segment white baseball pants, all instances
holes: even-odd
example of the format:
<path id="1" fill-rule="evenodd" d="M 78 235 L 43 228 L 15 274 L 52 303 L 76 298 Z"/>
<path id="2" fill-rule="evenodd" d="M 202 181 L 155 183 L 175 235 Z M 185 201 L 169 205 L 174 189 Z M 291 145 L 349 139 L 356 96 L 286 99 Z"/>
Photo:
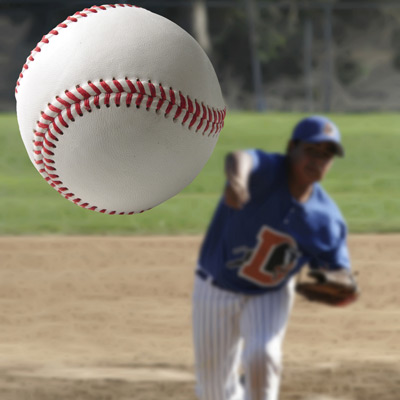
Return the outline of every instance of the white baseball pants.
<path id="1" fill-rule="evenodd" d="M 278 400 L 281 371 L 281 348 L 294 298 L 294 277 L 282 289 L 255 296 L 242 295 L 220 289 L 212 285 L 209 279 L 203 280 L 196 275 L 193 297 L 193 311 L 192 309 L 196 376 L 197 382 L 196 393 L 199 400 Z M 244 387 L 240 382 L 240 363 L 243 369 L 245 380 Z"/>

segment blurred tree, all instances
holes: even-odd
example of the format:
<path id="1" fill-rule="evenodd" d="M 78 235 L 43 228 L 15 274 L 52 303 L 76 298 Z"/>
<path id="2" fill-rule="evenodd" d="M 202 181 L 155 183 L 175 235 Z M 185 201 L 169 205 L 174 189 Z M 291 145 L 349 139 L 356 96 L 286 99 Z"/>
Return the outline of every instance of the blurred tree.
<path id="1" fill-rule="evenodd" d="M 333 92 L 340 110 L 347 106 L 344 101 L 353 100 L 359 102 L 361 94 L 370 86 L 370 103 L 375 104 L 387 94 L 392 104 L 398 104 L 393 82 L 400 70 L 400 1 L 372 0 L 252 0 L 258 10 L 254 27 L 255 39 L 254 43 L 264 85 L 262 89 L 270 106 L 279 109 L 295 108 L 304 110 L 305 95 L 318 108 L 323 96 L 327 73 L 327 52 L 333 56 L 331 80 Z M 247 0 L 142 0 L 137 4 L 171 19 L 194 36 L 210 56 L 228 101 L 236 108 L 254 108 L 253 94 L 254 88 L 251 50 L 246 5 Z M 77 10 L 93 3 L 77 0 L 66 1 L 60 0 L 0 0 L 0 48 L 0 67 L 4 70 L 3 79 L 0 83 L 0 101 L 3 109 L 14 109 L 13 86 L 27 55 L 41 37 L 58 23 Z M 324 40 L 324 28 L 326 21 L 323 8 L 324 3 L 334 5 L 332 16 L 332 40 L 329 53 Z M 278 100 L 274 103 L 269 102 L 272 95 Z M 14 32 L 11 36 L 6 32 Z"/>
<path id="2" fill-rule="evenodd" d="M 205 51 L 209 54 L 211 54 L 212 50 L 211 40 L 208 29 L 208 12 L 205 0 L 194 0 L 192 7 L 192 18 L 193 32 L 194 36 L 199 43 Z"/>
<path id="3" fill-rule="evenodd" d="M 256 21 L 257 41 L 257 52 L 262 68 L 262 73 L 272 80 L 284 75 L 291 77 L 298 77 L 302 72 L 302 27 L 297 22 L 299 18 L 299 11 L 295 2 L 291 2 L 290 7 L 274 7 L 273 3 L 260 9 Z M 210 27 L 213 46 L 219 68 L 227 68 L 236 73 L 240 78 L 242 85 L 251 87 L 251 77 L 250 52 L 245 9 L 242 2 L 241 6 L 222 10 L 216 9 L 210 14 Z"/>

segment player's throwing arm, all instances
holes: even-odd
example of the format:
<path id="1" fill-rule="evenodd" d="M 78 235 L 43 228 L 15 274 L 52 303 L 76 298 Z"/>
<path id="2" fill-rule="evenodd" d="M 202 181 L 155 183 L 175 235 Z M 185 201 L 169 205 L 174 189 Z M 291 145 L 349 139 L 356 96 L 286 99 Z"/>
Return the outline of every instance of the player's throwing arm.
<path id="1" fill-rule="evenodd" d="M 228 206 L 235 209 L 241 209 L 249 201 L 250 197 L 248 186 L 249 177 L 252 167 L 252 160 L 250 155 L 245 152 L 239 151 L 233 153 L 229 153 L 226 157 L 225 162 L 225 172 L 227 180 L 227 185 L 225 191 L 225 201 Z"/>

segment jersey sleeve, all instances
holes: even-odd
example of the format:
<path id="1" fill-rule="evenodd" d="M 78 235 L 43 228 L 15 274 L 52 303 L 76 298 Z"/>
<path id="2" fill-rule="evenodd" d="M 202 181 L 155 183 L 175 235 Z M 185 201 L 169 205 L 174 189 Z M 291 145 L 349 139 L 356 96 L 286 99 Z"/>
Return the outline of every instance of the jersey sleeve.
<path id="1" fill-rule="evenodd" d="M 256 149 L 245 150 L 252 158 L 252 169 L 249 182 L 249 190 L 251 198 L 254 201 L 261 199 L 267 194 L 276 176 L 275 171 L 277 167 L 277 159 L 276 155 L 264 152 L 264 151 Z"/>
<path id="2" fill-rule="evenodd" d="M 347 227 L 344 221 L 335 221 L 336 228 L 332 231 L 336 233 L 330 241 L 331 245 L 326 246 L 316 257 L 312 257 L 310 263 L 310 267 L 315 269 L 318 268 L 325 268 L 333 270 L 345 268 L 346 269 L 350 269 L 350 258 L 347 243 Z"/>

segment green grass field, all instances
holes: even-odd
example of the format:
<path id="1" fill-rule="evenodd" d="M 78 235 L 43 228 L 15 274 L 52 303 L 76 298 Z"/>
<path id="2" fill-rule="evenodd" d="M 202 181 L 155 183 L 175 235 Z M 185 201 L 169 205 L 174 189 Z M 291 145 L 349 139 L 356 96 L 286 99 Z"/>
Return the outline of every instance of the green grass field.
<path id="1" fill-rule="evenodd" d="M 283 151 L 293 126 L 304 115 L 298 114 L 263 114 L 230 112 L 227 117 L 226 124 L 213 154 L 205 167 L 195 180 L 178 195 L 152 210 L 139 215 L 127 216 L 110 216 L 82 209 L 63 198 L 45 182 L 30 163 L 19 134 L 15 115 L 9 114 L 0 115 L 1 164 L 0 175 L 0 235 L 40 234 L 183 234 L 204 233 L 221 192 L 224 180 L 223 171 L 223 160 L 226 153 L 235 149 L 256 147 L 271 151 Z M 347 157 L 337 160 L 323 185 L 339 205 L 348 222 L 350 232 L 400 232 L 400 116 L 396 114 L 373 114 L 345 115 L 330 115 L 341 129 Z"/>

